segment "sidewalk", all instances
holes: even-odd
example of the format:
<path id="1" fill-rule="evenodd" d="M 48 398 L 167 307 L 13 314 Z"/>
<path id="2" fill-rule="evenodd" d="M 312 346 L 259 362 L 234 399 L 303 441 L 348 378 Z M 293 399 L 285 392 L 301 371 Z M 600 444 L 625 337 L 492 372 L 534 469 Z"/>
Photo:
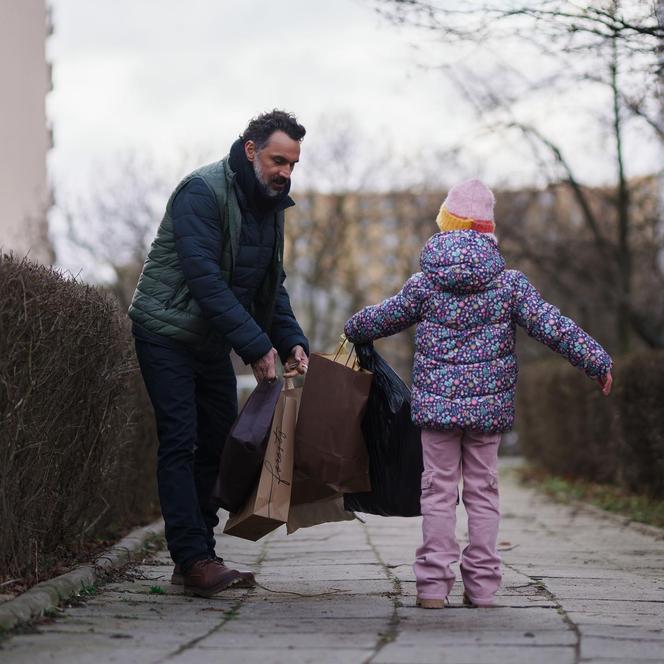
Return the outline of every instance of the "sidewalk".
<path id="1" fill-rule="evenodd" d="M 50 662 L 112 662 L 235 663 L 247 664 L 340 662 L 493 664 L 664 661 L 664 539 L 593 511 L 562 506 L 517 485 L 510 472 L 503 472 L 501 491 L 503 517 L 500 538 L 505 577 L 496 609 L 468 609 L 461 606 L 461 586 L 457 582 L 450 607 L 438 612 L 414 608 L 415 589 L 411 563 L 420 535 L 420 520 L 368 517 L 365 525 L 357 521 L 307 528 L 287 537 L 282 529 L 257 543 L 220 536 L 218 551 L 231 563 L 255 569 L 259 581 L 269 589 L 233 590 L 211 600 L 188 598 L 169 583 L 171 564 L 165 551 L 148 564 L 133 569 L 122 582 L 110 583 L 83 605 L 68 609 L 52 623 L 39 625 L 36 632 L 14 636 L 1 644 L 0 661 L 8 664 Z"/>

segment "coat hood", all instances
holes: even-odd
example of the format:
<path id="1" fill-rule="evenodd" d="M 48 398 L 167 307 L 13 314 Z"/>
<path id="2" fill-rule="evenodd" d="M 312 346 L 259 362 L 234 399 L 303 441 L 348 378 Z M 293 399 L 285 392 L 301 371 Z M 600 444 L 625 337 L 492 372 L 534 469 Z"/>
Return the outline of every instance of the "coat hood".
<path id="1" fill-rule="evenodd" d="M 427 242 L 421 254 L 420 265 L 423 272 L 432 279 L 437 286 L 443 290 L 455 292 L 471 292 L 480 291 L 505 269 L 505 263 L 494 240 L 485 234 L 470 230 L 439 233 L 431 237 Z"/>

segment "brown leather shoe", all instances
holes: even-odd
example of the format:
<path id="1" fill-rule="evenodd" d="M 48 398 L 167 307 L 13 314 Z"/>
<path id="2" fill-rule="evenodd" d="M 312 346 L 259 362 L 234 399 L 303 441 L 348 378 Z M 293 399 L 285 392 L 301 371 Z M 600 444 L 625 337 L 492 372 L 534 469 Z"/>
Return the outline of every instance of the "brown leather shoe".
<path id="1" fill-rule="evenodd" d="M 172 574 L 170 582 L 173 585 L 184 585 L 184 577 L 181 566 L 179 564 L 175 564 Z M 242 585 L 242 587 L 255 587 L 255 580 L 252 573 L 247 571 L 240 571 L 240 573 L 243 577 L 243 581 L 246 583 L 250 578 L 252 584 Z M 223 559 L 216 555 L 214 559 L 223 564 Z"/>
<path id="2" fill-rule="evenodd" d="M 183 585 L 184 582 L 182 570 L 179 564 L 175 564 L 170 581 L 172 585 Z"/>
<path id="3" fill-rule="evenodd" d="M 242 572 L 227 567 L 220 558 L 199 560 L 194 563 L 187 573 L 183 574 L 184 594 L 209 598 L 222 591 L 231 587 L 237 587 L 250 588 L 255 586 L 255 579 L 252 572 Z"/>

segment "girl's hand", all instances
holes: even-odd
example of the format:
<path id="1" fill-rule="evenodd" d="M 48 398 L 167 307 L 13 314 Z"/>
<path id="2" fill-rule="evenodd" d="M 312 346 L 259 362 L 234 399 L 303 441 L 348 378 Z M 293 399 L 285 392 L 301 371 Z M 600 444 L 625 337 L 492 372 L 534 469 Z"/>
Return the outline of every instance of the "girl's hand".
<path id="1" fill-rule="evenodd" d="M 613 380 L 612 376 L 611 371 L 609 371 L 603 376 L 597 378 L 597 382 L 601 385 L 602 393 L 606 396 L 610 395 Z"/>

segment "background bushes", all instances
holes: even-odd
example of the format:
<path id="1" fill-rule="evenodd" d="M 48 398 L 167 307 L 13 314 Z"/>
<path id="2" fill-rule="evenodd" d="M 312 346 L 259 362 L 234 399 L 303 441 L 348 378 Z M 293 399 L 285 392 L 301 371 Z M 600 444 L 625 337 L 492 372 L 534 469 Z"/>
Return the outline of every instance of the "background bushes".
<path id="1" fill-rule="evenodd" d="M 531 363 L 521 369 L 518 392 L 518 422 L 520 447 L 530 461 L 556 475 L 614 484 L 638 493 L 660 498 L 664 497 L 664 351 L 645 351 L 617 360 L 613 371 L 615 388 L 608 398 L 602 395 L 597 384 L 575 369 L 557 359 Z"/>
<path id="2" fill-rule="evenodd" d="M 95 539 L 150 520 L 158 513 L 155 476 L 156 440 L 152 415 L 135 359 L 127 317 L 112 298 L 100 290 L 66 278 L 45 267 L 3 256 L 0 265 L 0 498 L 0 577 L 39 577 L 42 570 L 57 560 L 69 558 Z"/>

